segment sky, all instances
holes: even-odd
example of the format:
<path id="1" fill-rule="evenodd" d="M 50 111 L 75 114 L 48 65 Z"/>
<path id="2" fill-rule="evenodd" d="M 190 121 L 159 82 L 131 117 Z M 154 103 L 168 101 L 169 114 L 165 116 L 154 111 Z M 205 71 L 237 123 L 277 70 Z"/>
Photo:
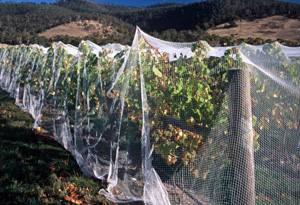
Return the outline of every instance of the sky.
<path id="1" fill-rule="evenodd" d="M 121 5 L 134 6 L 147 6 L 160 3 L 168 3 L 172 2 L 181 3 L 190 3 L 200 1 L 202 0 L 92 0 L 101 3 L 117 4 Z M 2 2 L 9 2 L 7 1 L 14 2 L 29 2 L 42 3 L 40 2 L 52 3 L 56 2 L 56 0 L 2 0 Z"/>

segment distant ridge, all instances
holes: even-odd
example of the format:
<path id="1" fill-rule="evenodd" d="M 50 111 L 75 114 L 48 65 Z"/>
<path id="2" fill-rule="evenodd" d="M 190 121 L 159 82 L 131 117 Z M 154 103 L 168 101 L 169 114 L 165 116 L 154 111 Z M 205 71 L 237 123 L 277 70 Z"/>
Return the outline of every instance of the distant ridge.
<path id="1" fill-rule="evenodd" d="M 298 0 L 279 0 L 283 2 L 296 3 L 300 4 L 300 1 Z"/>

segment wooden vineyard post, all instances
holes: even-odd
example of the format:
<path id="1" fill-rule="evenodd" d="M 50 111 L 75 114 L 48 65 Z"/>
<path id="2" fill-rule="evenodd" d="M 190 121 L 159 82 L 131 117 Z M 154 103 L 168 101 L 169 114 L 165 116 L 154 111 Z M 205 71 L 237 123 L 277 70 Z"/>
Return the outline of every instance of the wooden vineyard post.
<path id="1" fill-rule="evenodd" d="M 229 134 L 230 140 L 230 147 L 232 163 L 232 172 L 233 182 L 231 202 L 232 205 L 255 205 L 255 188 L 254 165 L 253 135 L 252 126 L 251 94 L 250 93 L 250 83 L 249 68 L 240 68 L 238 69 L 229 69 L 229 80 L 230 84 L 229 89 L 229 97 L 228 101 L 229 105 L 229 116 L 230 130 Z"/>

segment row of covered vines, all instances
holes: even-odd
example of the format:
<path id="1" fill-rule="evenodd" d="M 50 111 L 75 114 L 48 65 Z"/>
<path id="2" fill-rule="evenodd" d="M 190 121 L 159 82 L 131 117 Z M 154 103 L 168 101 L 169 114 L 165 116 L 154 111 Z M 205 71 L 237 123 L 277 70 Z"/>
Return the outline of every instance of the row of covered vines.
<path id="1" fill-rule="evenodd" d="M 96 176 L 94 170 L 98 170 L 98 177 L 106 175 L 109 171 L 108 165 L 114 156 L 109 148 L 114 149 L 116 143 L 128 151 L 129 158 L 142 154 L 141 137 L 143 122 L 140 77 L 141 79 L 140 67 L 142 68 L 147 97 L 150 132 L 154 168 L 159 172 L 161 167 L 176 188 L 183 189 L 183 185 L 178 182 L 178 175 L 184 167 L 188 168 L 187 174 L 198 184 L 196 188 L 203 191 L 211 189 L 213 182 L 204 186 L 206 180 L 212 180 L 218 172 L 229 176 L 223 183 L 222 190 L 217 193 L 227 195 L 221 199 L 223 204 L 230 203 L 231 186 L 230 179 L 230 158 L 224 158 L 223 148 L 229 145 L 225 140 L 215 142 L 212 133 L 219 132 L 217 128 L 226 125 L 218 135 L 225 139 L 229 132 L 227 95 L 228 87 L 228 70 L 234 68 L 249 68 L 251 72 L 253 123 L 253 134 L 256 165 L 256 196 L 259 203 L 278 203 L 295 204 L 299 201 L 300 185 L 295 185 L 295 180 L 299 183 L 300 163 L 299 145 L 298 141 L 300 116 L 297 100 L 299 100 L 300 59 L 295 57 L 288 59 L 283 53 L 280 45 L 276 43 L 264 45 L 261 51 L 253 49 L 245 45 L 227 49 L 222 57 L 209 56 L 209 47 L 201 41 L 194 44 L 192 48 L 194 56 L 188 59 L 182 55 L 176 57 L 176 61 L 170 61 L 168 53 L 159 53 L 144 39 L 140 39 L 138 43 L 139 53 L 131 52 L 127 47 L 111 58 L 112 51 L 108 49 L 101 49 L 89 42 L 82 42 L 78 49 L 61 43 L 53 44 L 48 50 L 37 46 L 17 46 L 0 49 L 0 86 L 10 92 L 21 107 L 29 112 L 35 120 L 35 128 L 54 137 L 72 152 L 85 173 Z M 251 64 L 243 62 L 241 53 L 249 59 L 254 59 Z M 127 137 L 119 139 L 116 132 Z M 122 191 L 117 190 L 113 193 L 117 195 Z M 274 180 L 284 176 L 285 180 Z M 124 98 L 124 104 L 117 102 Z M 121 131 L 117 122 L 123 125 Z M 210 154 L 205 154 L 209 150 Z"/>

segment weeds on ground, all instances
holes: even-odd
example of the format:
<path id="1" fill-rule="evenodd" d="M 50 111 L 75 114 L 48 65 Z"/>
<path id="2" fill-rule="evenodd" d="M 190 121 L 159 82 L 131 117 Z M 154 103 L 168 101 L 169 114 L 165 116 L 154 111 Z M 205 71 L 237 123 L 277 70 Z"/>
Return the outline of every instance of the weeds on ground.
<path id="1" fill-rule="evenodd" d="M 101 185 L 101 181 L 84 176 L 77 164 L 70 154 L 56 142 L 49 138 L 40 136 L 32 131 L 32 127 L 33 121 L 31 117 L 14 104 L 14 100 L 10 98 L 8 94 L 0 89 L 0 203 L 17 204 L 43 204 L 47 203 L 54 204 L 113 204 L 97 193 L 105 185 Z"/>

